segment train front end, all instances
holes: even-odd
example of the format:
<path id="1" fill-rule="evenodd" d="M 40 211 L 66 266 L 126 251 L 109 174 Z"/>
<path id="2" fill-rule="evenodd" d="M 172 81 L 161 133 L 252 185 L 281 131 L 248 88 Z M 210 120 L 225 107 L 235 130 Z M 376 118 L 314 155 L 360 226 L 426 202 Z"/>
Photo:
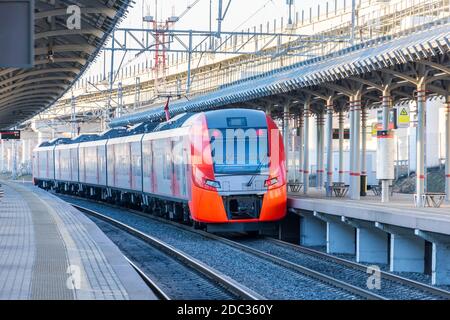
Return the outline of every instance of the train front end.
<path id="1" fill-rule="evenodd" d="M 191 155 L 192 165 L 192 196 L 189 204 L 192 218 L 196 221 L 206 224 L 208 231 L 255 231 L 275 227 L 274 223 L 285 216 L 287 199 L 286 186 L 286 173 L 284 148 L 281 135 L 273 120 L 261 111 L 244 109 L 227 109 L 207 112 L 199 116 L 192 127 Z"/>

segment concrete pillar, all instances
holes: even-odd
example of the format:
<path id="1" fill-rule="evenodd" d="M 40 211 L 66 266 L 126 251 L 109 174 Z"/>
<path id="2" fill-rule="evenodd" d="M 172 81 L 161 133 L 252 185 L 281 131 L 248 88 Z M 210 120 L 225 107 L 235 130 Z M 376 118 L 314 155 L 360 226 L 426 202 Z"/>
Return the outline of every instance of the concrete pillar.
<path id="1" fill-rule="evenodd" d="M 333 183 L 333 170 L 334 172 L 333 163 L 333 114 L 334 110 L 333 101 L 331 97 L 327 100 L 327 166 L 326 170 L 327 174 L 327 196 L 332 196 L 332 192 L 331 187 Z"/>
<path id="2" fill-rule="evenodd" d="M 271 116 L 271 105 L 267 105 L 265 111 L 266 115 Z"/>
<path id="3" fill-rule="evenodd" d="M 391 234 L 390 249 L 390 271 L 392 272 L 396 271 L 401 272 L 424 272 L 424 250 L 425 244 L 424 240 L 418 238 L 413 235 L 397 234 Z"/>
<path id="4" fill-rule="evenodd" d="M 420 80 L 417 86 L 417 117 L 416 140 L 416 207 L 423 207 L 424 205 L 421 197 L 424 193 L 425 189 L 425 156 L 424 152 L 425 144 L 425 118 L 426 96 L 425 78 L 423 76 Z"/>
<path id="5" fill-rule="evenodd" d="M 450 237 L 446 235 L 438 234 L 430 232 L 426 232 L 421 230 L 415 229 L 414 234 L 432 243 L 431 263 L 431 267 L 432 285 L 450 285 Z"/>
<path id="6" fill-rule="evenodd" d="M 373 222 L 343 217 L 340 219 L 356 229 L 356 262 L 368 263 L 387 264 L 388 262 L 388 233 L 376 228 Z"/>
<path id="7" fill-rule="evenodd" d="M 366 125 L 367 127 L 367 110 L 364 106 L 361 111 L 361 184 L 362 182 L 360 195 L 362 196 L 366 196 L 367 192 L 367 177 L 366 160 L 367 130 Z"/>
<path id="8" fill-rule="evenodd" d="M 319 112 L 316 119 L 317 121 L 317 149 L 316 147 L 317 155 L 317 169 L 316 173 L 317 177 L 317 188 L 320 189 L 323 187 L 324 159 L 324 120 L 323 113 Z"/>
<path id="9" fill-rule="evenodd" d="M 339 182 L 344 182 L 344 149 L 343 151 L 344 145 L 344 115 L 342 111 L 339 111 L 338 119 L 339 125 L 339 167 L 338 171 L 339 177 Z"/>
<path id="10" fill-rule="evenodd" d="M 450 285 L 450 242 L 433 242 L 432 247 L 432 285 Z"/>
<path id="11" fill-rule="evenodd" d="M 356 234 L 356 262 L 388 264 L 388 233 L 378 229 L 372 223 L 364 222 L 360 221 L 357 225 Z"/>
<path id="12" fill-rule="evenodd" d="M 342 222 L 338 221 L 331 221 L 331 220 L 327 222 L 327 253 L 353 254 L 355 254 L 355 229 L 352 227 Z"/>
<path id="13" fill-rule="evenodd" d="M 307 194 L 309 189 L 309 129 L 310 107 L 310 102 L 308 98 L 304 105 L 304 151 L 303 174 L 303 181 L 304 183 L 303 188 L 304 194 Z"/>
<path id="14" fill-rule="evenodd" d="M 375 226 L 380 229 L 390 234 L 390 259 L 389 263 L 391 272 L 417 272 L 422 273 L 424 272 L 425 258 L 425 240 L 422 239 L 414 234 L 414 231 L 405 228 L 385 225 L 377 222 L 376 221 Z"/>
<path id="15" fill-rule="evenodd" d="M 390 109 L 392 106 L 392 98 L 390 93 L 390 89 L 386 87 L 383 92 L 382 101 L 382 129 L 385 130 L 389 130 L 390 114 Z M 382 191 L 381 202 L 385 203 L 390 201 L 389 200 L 390 195 L 389 190 L 390 180 L 383 180 L 381 181 L 382 185 L 381 184 Z"/>
<path id="16" fill-rule="evenodd" d="M 388 264 L 388 234 L 382 231 L 378 230 L 374 228 L 359 227 L 357 229 L 356 240 L 357 244 L 356 253 L 356 261 L 359 262 Z"/>
<path id="17" fill-rule="evenodd" d="M 304 134 L 304 116 L 302 111 L 299 116 L 299 120 L 297 132 L 298 136 L 296 137 L 298 138 L 299 152 L 298 157 L 299 155 L 299 182 L 303 182 L 303 176 L 304 150 L 304 138 L 303 140 Z"/>
<path id="18" fill-rule="evenodd" d="M 285 148 L 286 166 L 286 176 L 289 181 L 290 161 L 290 150 L 289 146 L 290 146 L 289 140 L 290 132 L 290 125 L 289 121 L 290 117 L 289 112 L 289 103 L 286 103 L 284 107 L 283 118 L 283 139 Z"/>
<path id="19" fill-rule="evenodd" d="M 445 174 L 445 180 L 446 200 L 448 202 L 450 202 L 450 93 L 446 98 L 446 153 Z"/>
<path id="20" fill-rule="evenodd" d="M 319 219 L 311 215 L 307 214 L 301 216 L 300 223 L 300 244 L 306 246 L 326 246 L 326 223 Z"/>

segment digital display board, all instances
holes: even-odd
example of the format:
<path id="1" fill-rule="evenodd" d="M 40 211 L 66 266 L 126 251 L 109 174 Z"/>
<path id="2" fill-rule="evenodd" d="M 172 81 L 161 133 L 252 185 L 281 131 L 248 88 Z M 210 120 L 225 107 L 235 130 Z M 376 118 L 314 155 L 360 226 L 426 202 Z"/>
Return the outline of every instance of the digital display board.
<path id="1" fill-rule="evenodd" d="M 227 122 L 228 126 L 233 127 L 243 127 L 247 126 L 247 119 L 244 117 L 229 117 L 228 119 L 227 117 Z"/>
<path id="2" fill-rule="evenodd" d="M 0 131 L 0 136 L 2 140 L 16 140 L 20 139 L 20 131 L 18 130 L 9 130 L 5 131 Z"/>
<path id="3" fill-rule="evenodd" d="M 34 0 L 0 0 L 0 42 L 1 46 L 0 55 L 0 68 L 14 67 L 21 68 L 29 68 L 33 66 L 34 62 Z"/>

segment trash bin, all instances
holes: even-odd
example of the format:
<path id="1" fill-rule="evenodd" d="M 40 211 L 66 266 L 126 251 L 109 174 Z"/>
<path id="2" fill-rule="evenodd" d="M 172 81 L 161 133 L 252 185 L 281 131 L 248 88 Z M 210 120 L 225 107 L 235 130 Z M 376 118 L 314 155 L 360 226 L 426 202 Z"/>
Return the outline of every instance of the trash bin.
<path id="1" fill-rule="evenodd" d="M 367 176 L 365 175 L 361 175 L 360 178 L 360 196 L 366 196 L 367 194 Z"/>

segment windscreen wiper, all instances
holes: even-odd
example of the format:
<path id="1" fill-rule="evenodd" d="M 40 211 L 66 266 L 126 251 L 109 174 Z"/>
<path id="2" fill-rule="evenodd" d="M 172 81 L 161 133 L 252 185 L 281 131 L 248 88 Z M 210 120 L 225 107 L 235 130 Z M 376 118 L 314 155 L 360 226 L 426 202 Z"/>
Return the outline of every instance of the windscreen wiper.
<path id="1" fill-rule="evenodd" d="M 258 165 L 257 170 L 256 168 L 256 173 L 253 175 L 252 176 L 249 181 L 248 181 L 246 185 L 248 186 L 246 187 L 250 187 L 264 164 L 264 162 L 267 158 L 267 154 L 264 159 L 264 161 L 261 161 Z"/>

